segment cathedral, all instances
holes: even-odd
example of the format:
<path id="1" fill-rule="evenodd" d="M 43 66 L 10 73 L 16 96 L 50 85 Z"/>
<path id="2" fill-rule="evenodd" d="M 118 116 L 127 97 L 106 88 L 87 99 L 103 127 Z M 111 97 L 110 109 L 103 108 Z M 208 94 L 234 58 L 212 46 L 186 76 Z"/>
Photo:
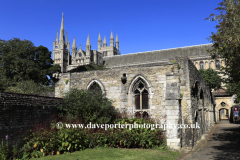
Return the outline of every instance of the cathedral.
<path id="1" fill-rule="evenodd" d="M 110 46 L 107 46 L 106 38 L 105 36 L 102 44 L 102 42 L 101 36 L 99 32 L 98 43 L 98 50 L 91 50 L 91 46 L 90 39 L 89 35 L 88 35 L 85 48 L 87 49 L 82 51 L 81 44 L 78 51 L 77 48 L 75 37 L 74 38 L 71 50 L 72 55 L 70 55 L 70 42 L 68 41 L 67 32 L 66 33 L 66 39 L 65 37 L 64 22 L 64 18 L 62 14 L 62 18 L 60 31 L 59 40 L 58 39 L 58 31 L 56 37 L 56 38 L 53 43 L 53 56 L 54 64 L 59 64 L 61 67 L 61 72 L 64 73 L 69 71 L 79 66 L 88 65 L 92 63 L 98 64 L 102 63 L 102 60 L 104 56 L 108 56 L 119 55 L 119 45 L 118 36 L 116 35 L 115 47 L 114 44 L 114 39 L 112 31 L 111 33 L 110 42 Z"/>
<path id="2" fill-rule="evenodd" d="M 62 19 L 59 37 L 57 36 L 53 43 L 53 56 L 54 64 L 59 64 L 62 72 L 53 74 L 60 80 L 55 85 L 55 97 L 63 97 L 71 88 L 75 88 L 89 90 L 97 88 L 111 100 L 115 108 L 121 111 L 125 111 L 131 115 L 151 116 L 155 119 L 157 123 L 182 125 L 199 124 L 200 128 L 166 128 L 167 144 L 170 148 L 178 149 L 191 149 L 201 138 L 220 118 L 220 111 L 224 110 L 226 119 L 230 114 L 231 107 L 233 103 L 232 97 L 228 95 L 223 91 L 214 93 L 210 91 L 204 80 L 197 69 L 206 69 L 210 68 L 217 70 L 220 65 L 224 65 L 224 60 L 213 60 L 205 50 L 212 48 L 212 44 L 208 44 L 153 51 L 119 55 L 119 41 L 117 36 L 114 44 L 113 32 L 111 33 L 110 40 L 110 46 L 107 45 L 105 36 L 102 44 L 100 33 L 97 41 L 98 45 L 98 50 L 91 50 L 90 38 L 88 34 L 85 52 L 81 47 L 77 50 L 76 41 L 74 37 L 70 56 L 70 44 L 67 38 L 67 32 L 65 39 L 64 19 L 62 14 Z M 93 64 L 103 64 L 107 69 L 103 70 L 83 71 L 76 70 L 76 68 L 86 65 Z"/>

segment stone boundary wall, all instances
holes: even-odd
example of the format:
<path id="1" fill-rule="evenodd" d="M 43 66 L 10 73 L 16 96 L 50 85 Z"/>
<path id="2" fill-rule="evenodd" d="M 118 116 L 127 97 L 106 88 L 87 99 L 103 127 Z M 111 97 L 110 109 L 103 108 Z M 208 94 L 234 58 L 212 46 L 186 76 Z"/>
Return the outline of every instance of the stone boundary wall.
<path id="1" fill-rule="evenodd" d="M 182 105 L 182 109 L 186 111 L 182 114 L 182 119 L 184 124 L 196 124 L 196 123 L 200 125 L 200 129 L 184 129 L 183 132 L 186 138 L 184 138 L 183 145 L 184 146 L 190 149 L 191 148 L 197 143 L 206 132 L 210 130 L 210 128 L 214 125 L 215 121 L 215 112 L 214 108 L 215 104 L 215 99 L 207 85 L 199 72 L 192 61 L 186 57 L 183 64 L 184 68 L 188 69 L 184 72 L 188 74 L 185 84 L 186 90 L 188 95 L 186 95 L 186 103 Z M 183 102 L 184 100 L 184 95 L 183 97 Z"/>
<path id="2" fill-rule="evenodd" d="M 58 103 L 62 103 L 63 99 L 61 98 L 47 97 L 35 95 L 28 94 L 8 93 L 4 92 L 0 92 L 0 141 L 4 140 L 5 142 L 5 136 L 8 135 L 8 141 L 10 144 L 14 141 L 15 142 L 19 142 L 19 137 L 21 137 L 23 133 L 33 125 L 37 123 L 41 123 L 45 122 L 49 124 L 51 116 L 57 113 L 56 106 Z"/>

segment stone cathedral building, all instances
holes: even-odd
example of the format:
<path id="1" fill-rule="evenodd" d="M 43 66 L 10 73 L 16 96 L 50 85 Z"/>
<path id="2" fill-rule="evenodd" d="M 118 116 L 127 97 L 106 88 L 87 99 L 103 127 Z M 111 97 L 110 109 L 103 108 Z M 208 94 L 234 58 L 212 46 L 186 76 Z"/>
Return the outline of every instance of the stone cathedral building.
<path id="1" fill-rule="evenodd" d="M 216 101 L 213 95 L 198 71 L 199 68 L 215 67 L 215 61 L 211 59 L 205 48 L 211 48 L 211 44 L 193 46 L 129 54 L 119 55 L 119 41 L 117 36 L 114 44 L 113 32 L 111 33 L 110 40 L 110 46 L 107 46 L 106 37 L 104 37 L 103 44 L 99 33 L 97 50 L 92 50 L 89 35 L 86 42 L 85 51 L 80 47 L 77 49 L 76 41 L 74 37 L 70 56 L 70 44 L 67 38 L 67 32 L 65 39 L 64 20 L 62 15 L 62 19 L 59 37 L 57 36 L 53 43 L 53 54 L 54 64 L 60 64 L 61 68 L 61 72 L 54 75 L 60 79 L 55 86 L 55 97 L 61 97 L 72 88 L 76 88 L 88 90 L 94 88 L 99 88 L 107 97 L 113 101 L 113 105 L 118 109 L 127 111 L 131 115 L 153 116 L 157 121 L 157 123 L 166 124 L 180 124 L 189 125 L 189 127 L 166 128 L 167 142 L 168 146 L 175 149 L 191 149 L 204 134 L 213 126 L 217 119 L 219 112 L 216 108 L 220 105 L 221 109 L 232 105 L 231 97 L 227 96 Z M 90 64 L 94 63 L 98 64 L 102 63 L 106 66 L 107 70 L 81 71 L 76 70 L 81 66 Z M 190 127 L 190 124 L 200 124 L 200 128 Z M 222 64 L 221 60 L 216 64 Z M 225 103 L 225 106 L 220 104 Z"/>

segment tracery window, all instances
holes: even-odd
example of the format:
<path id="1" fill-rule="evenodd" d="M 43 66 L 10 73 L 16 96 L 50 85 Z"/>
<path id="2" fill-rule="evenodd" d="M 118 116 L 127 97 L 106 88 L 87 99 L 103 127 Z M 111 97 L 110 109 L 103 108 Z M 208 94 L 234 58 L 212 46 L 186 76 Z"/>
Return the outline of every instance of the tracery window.
<path id="1" fill-rule="evenodd" d="M 95 82 L 93 82 L 89 88 L 88 90 L 89 90 L 96 93 L 102 92 L 101 87 Z"/>
<path id="2" fill-rule="evenodd" d="M 147 86 L 142 79 L 139 79 L 135 84 L 133 88 L 133 91 L 135 95 L 135 102 L 136 110 L 148 109 L 149 108 L 148 105 L 149 107 L 148 102 L 148 91 Z"/>
<path id="3" fill-rule="evenodd" d="M 200 69 L 204 69 L 204 64 L 202 60 L 200 63 Z"/>

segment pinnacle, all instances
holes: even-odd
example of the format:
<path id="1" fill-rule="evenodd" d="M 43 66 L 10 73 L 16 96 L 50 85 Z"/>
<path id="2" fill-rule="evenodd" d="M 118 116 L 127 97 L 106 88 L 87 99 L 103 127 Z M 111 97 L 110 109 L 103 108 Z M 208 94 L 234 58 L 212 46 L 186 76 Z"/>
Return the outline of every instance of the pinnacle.
<path id="1" fill-rule="evenodd" d="M 101 41 L 101 36 L 99 31 L 99 34 L 98 41 Z"/>
<path id="2" fill-rule="evenodd" d="M 119 42 L 117 33 L 116 35 L 116 41 L 114 42 Z"/>
<path id="3" fill-rule="evenodd" d="M 86 45 L 91 45 L 90 42 L 89 33 L 88 35 L 87 41 Z"/>
<path id="4" fill-rule="evenodd" d="M 103 44 L 107 44 L 106 40 L 106 36 L 104 36 L 104 39 Z"/>
<path id="5" fill-rule="evenodd" d="M 75 35 L 74 38 L 72 48 L 77 48 L 76 44 Z"/>
<path id="6" fill-rule="evenodd" d="M 62 18 L 61 25 L 61 29 L 60 30 L 64 29 L 64 17 L 62 12 Z"/>
<path id="7" fill-rule="evenodd" d="M 113 32 L 111 30 L 111 34 L 110 39 L 114 39 L 113 36 Z"/>
<path id="8" fill-rule="evenodd" d="M 58 44 L 58 32 L 57 30 L 56 41 Z"/>
<path id="9" fill-rule="evenodd" d="M 66 44 L 68 42 L 68 38 L 67 33 L 66 31 Z"/>

